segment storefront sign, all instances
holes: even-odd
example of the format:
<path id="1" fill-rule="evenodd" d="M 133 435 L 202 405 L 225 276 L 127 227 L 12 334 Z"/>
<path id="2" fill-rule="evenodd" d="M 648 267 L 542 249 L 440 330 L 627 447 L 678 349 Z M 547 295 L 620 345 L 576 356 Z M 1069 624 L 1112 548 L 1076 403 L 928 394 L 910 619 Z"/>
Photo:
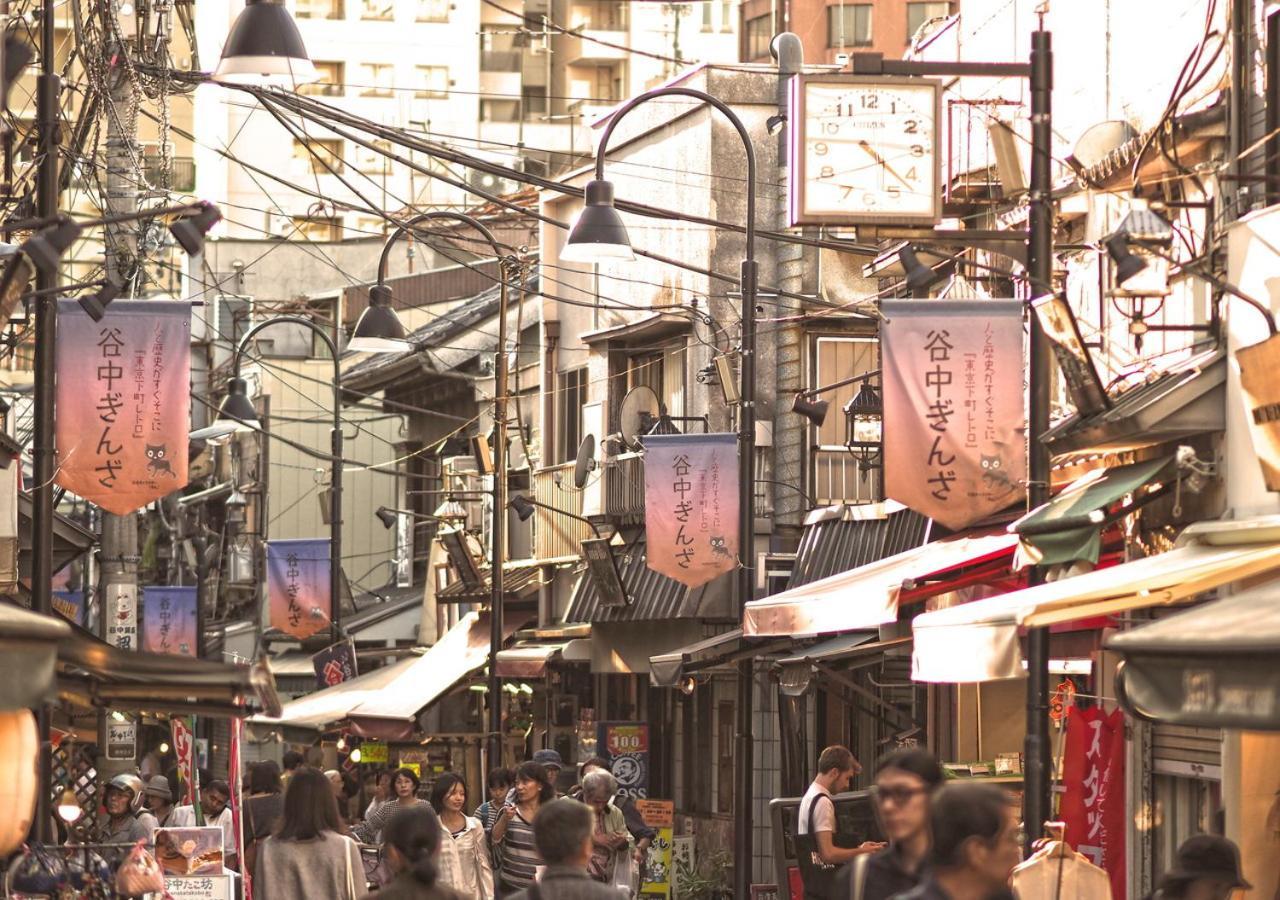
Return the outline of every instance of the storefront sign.
<path id="1" fill-rule="evenodd" d="M 193 771 L 195 746 L 192 731 L 192 723 L 188 719 L 175 716 L 170 719 L 173 749 L 177 760 L 178 775 L 181 782 L 182 794 L 177 800 L 177 805 L 195 805 L 197 793 L 196 777 Z M 172 785 L 173 790 L 178 791 L 180 785 Z"/>
<path id="2" fill-rule="evenodd" d="M 331 687 L 356 677 L 357 673 L 357 662 L 353 640 L 349 639 L 334 644 L 315 654 L 312 658 L 318 689 Z"/>
<path id="3" fill-rule="evenodd" d="M 635 805 L 646 826 L 655 830 L 656 834 L 643 861 L 639 893 L 643 897 L 670 897 L 672 889 L 672 856 L 674 813 L 674 802 L 664 800 L 638 800 Z"/>
<path id="4" fill-rule="evenodd" d="M 133 722 L 123 722 L 107 721 L 107 756 L 108 760 L 129 761 L 135 760 L 137 754 L 136 743 L 137 725 Z"/>
<path id="5" fill-rule="evenodd" d="M 330 626 L 330 608 L 329 541 L 325 539 L 268 541 L 267 549 L 269 625 L 301 641 Z"/>
<path id="6" fill-rule="evenodd" d="M 190 303 L 165 301 L 115 301 L 102 321 L 95 322 L 72 300 L 60 300 L 57 344 L 56 483 L 113 513 L 125 515 L 188 484 L 188 433 L 190 425 Z"/>
<path id="7" fill-rule="evenodd" d="M 649 730 L 648 723 L 626 722 L 601 722 L 598 726 L 598 749 L 602 751 L 601 755 L 609 762 L 611 772 L 617 780 L 621 792 L 637 800 L 647 799 L 648 783 Z"/>
<path id="8" fill-rule="evenodd" d="M 1065 835 L 1068 842 L 1097 865 L 1105 869 L 1110 877 L 1113 900 L 1124 900 L 1126 888 L 1125 857 L 1125 836 L 1124 713 L 1117 709 L 1109 715 L 1097 707 L 1082 709 L 1074 706 L 1069 709 L 1063 764 L 1064 795 L 1062 799 L 1060 816 L 1067 826 Z"/>
<path id="9" fill-rule="evenodd" d="M 1052 721 L 1060 726 L 1064 723 L 1068 710 L 1073 706 L 1076 692 L 1076 686 L 1070 679 L 1066 679 L 1055 688 L 1051 696 L 1049 714 Z"/>
<path id="10" fill-rule="evenodd" d="M 166 876 L 165 881 L 166 889 L 172 900 L 233 900 L 232 876 L 219 874 L 204 876 Z"/>
<path id="11" fill-rule="evenodd" d="M 386 766 L 389 761 L 389 749 L 387 743 L 365 740 L 360 747 L 362 764 L 379 765 Z"/>
<path id="12" fill-rule="evenodd" d="M 739 546 L 738 525 L 739 503 L 737 436 L 732 434 L 651 436 L 644 437 L 645 465 L 647 567 L 694 589 L 720 575 L 737 569 Z"/>
<path id="13" fill-rule="evenodd" d="M 1076 318 L 1065 296 L 1054 294 L 1032 300 L 1033 309 L 1054 353 L 1064 383 L 1080 416 L 1089 416 L 1109 408 L 1111 404 L 1079 330 Z"/>
<path id="14" fill-rule="evenodd" d="M 884 473 L 887 496 L 955 531 L 1024 499 L 1027 455 L 1026 443 L 1023 336 L 1023 304 L 1019 301 L 946 301 L 886 300 L 880 305 L 885 319 L 881 327 L 884 397 Z"/>
<path id="15" fill-rule="evenodd" d="M 136 586 L 126 583 L 108 583 L 105 588 L 105 604 L 107 619 L 107 641 L 119 649 L 134 651 L 138 650 L 137 635 L 137 601 Z"/>
<path id="16" fill-rule="evenodd" d="M 224 848 L 225 836 L 221 826 L 161 828 L 155 834 L 155 857 L 166 875 L 189 876 L 220 876 L 224 866 Z"/>
<path id="17" fill-rule="evenodd" d="M 143 649 L 148 652 L 187 656 L 194 656 L 196 652 L 197 587 L 144 587 L 143 592 Z"/>

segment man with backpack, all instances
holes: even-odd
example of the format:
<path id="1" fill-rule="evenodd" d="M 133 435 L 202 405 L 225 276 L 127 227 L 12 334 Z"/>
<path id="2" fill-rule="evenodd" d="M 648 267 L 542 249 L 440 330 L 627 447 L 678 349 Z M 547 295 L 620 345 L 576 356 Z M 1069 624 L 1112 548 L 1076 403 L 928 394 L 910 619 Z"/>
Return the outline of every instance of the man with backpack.
<path id="1" fill-rule="evenodd" d="M 837 820 L 833 795 L 849 789 L 853 778 L 862 770 L 849 748 L 836 745 L 824 749 L 819 757 L 817 776 L 802 799 L 798 812 L 796 845 L 805 886 L 805 900 L 826 900 L 837 896 L 835 877 L 837 867 L 860 856 L 878 851 L 884 847 L 883 843 L 865 842 L 855 848 L 837 847 L 834 841 Z"/>

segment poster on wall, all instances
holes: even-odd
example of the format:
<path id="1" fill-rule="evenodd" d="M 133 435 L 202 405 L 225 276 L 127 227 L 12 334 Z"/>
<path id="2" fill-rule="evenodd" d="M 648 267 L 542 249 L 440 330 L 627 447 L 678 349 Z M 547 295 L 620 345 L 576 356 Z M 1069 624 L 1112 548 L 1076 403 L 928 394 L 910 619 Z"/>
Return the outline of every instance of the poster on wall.
<path id="1" fill-rule="evenodd" d="M 620 791 L 637 800 L 648 798 L 649 752 L 649 725 L 642 722 L 599 722 L 598 727 L 597 753 L 608 761 L 611 771 L 618 782 Z"/>
<path id="2" fill-rule="evenodd" d="M 188 433 L 190 426 L 190 303 L 152 300 L 138 301 L 118 300 L 110 305 L 103 320 L 96 322 L 84 313 L 76 300 L 59 300 L 59 324 L 56 348 L 58 414 L 56 420 L 57 484 L 113 513 L 125 515 L 188 484 Z"/>
<path id="3" fill-rule="evenodd" d="M 1063 781 L 1065 789 L 1061 802 L 1060 817 L 1066 824 L 1066 840 L 1096 865 L 1107 871 L 1111 881 L 1113 900 L 1125 900 L 1126 890 L 1125 851 L 1125 762 L 1124 713 L 1117 708 L 1109 715 L 1097 707 L 1085 709 L 1071 705 L 1067 710 L 1067 728 L 1063 761 Z"/>
<path id="4" fill-rule="evenodd" d="M 956 531 L 1024 499 L 1027 463 L 1023 304 L 1015 300 L 957 301 L 884 300 L 880 305 L 885 319 L 881 327 L 884 404 L 884 472 L 886 496 Z"/>

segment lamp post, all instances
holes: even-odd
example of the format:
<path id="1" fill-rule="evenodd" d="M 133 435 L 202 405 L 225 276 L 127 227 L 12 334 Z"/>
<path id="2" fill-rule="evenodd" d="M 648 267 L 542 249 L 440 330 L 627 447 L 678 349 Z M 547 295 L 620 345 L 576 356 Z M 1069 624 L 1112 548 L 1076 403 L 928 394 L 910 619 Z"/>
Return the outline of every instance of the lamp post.
<path id="1" fill-rule="evenodd" d="M 684 86 L 653 89 L 630 100 L 612 116 L 597 147 L 594 179 L 585 187 L 585 206 L 560 256 L 563 260 L 585 262 L 635 259 L 625 227 L 613 204 L 614 186 L 603 177 L 609 139 L 620 121 L 637 106 L 659 97 L 684 96 L 706 103 L 727 117 L 743 142 L 746 158 L 746 198 L 745 257 L 741 265 L 741 350 L 739 436 L 739 561 L 737 591 L 740 607 L 752 599 L 753 580 L 755 405 L 755 310 L 758 271 L 755 255 L 755 225 L 757 168 L 754 147 L 745 125 L 727 104 L 705 92 Z M 753 786 L 752 736 L 753 664 L 749 657 L 738 664 L 737 732 L 735 738 L 736 778 L 736 808 L 734 820 L 735 897 L 747 897 L 750 888 L 752 852 Z"/>
<path id="2" fill-rule="evenodd" d="M 394 243 L 421 223 L 451 221 L 466 225 L 480 234 L 500 264 L 499 278 L 500 290 L 497 351 L 495 355 L 494 424 L 496 439 L 492 448 L 493 470 L 492 504 L 493 512 L 490 547 L 491 582 L 490 639 L 488 670 L 489 722 L 489 768 L 499 765 L 501 758 L 501 681 L 497 673 L 497 656 L 503 645 L 503 602 L 505 591 L 503 564 L 506 540 L 507 476 L 506 469 L 507 449 L 506 432 L 507 410 L 507 320 L 509 277 L 513 261 L 503 253 L 492 231 L 477 219 L 467 214 L 447 211 L 434 211 L 415 216 L 396 229 L 385 242 L 379 262 L 377 282 L 371 290 L 369 307 L 362 316 L 361 322 L 376 309 L 391 311 L 392 290 L 386 283 L 389 254 Z"/>
<path id="3" fill-rule="evenodd" d="M 510 506 L 516 513 L 521 522 L 525 522 L 532 516 L 538 507 L 567 517 L 586 524 L 590 527 L 597 538 L 602 538 L 599 528 L 596 523 L 584 516 L 566 511 L 524 495 L 517 495 L 510 500 Z"/>

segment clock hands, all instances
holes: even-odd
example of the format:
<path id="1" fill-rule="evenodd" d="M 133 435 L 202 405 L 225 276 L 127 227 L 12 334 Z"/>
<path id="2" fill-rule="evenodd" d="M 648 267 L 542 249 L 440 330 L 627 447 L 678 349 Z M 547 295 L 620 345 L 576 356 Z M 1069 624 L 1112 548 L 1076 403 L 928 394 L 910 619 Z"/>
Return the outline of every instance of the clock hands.
<path id="1" fill-rule="evenodd" d="M 886 171 L 892 175 L 910 191 L 914 191 L 914 186 L 895 170 L 867 140 L 863 139 L 858 141 L 858 145 L 874 160 Z"/>

